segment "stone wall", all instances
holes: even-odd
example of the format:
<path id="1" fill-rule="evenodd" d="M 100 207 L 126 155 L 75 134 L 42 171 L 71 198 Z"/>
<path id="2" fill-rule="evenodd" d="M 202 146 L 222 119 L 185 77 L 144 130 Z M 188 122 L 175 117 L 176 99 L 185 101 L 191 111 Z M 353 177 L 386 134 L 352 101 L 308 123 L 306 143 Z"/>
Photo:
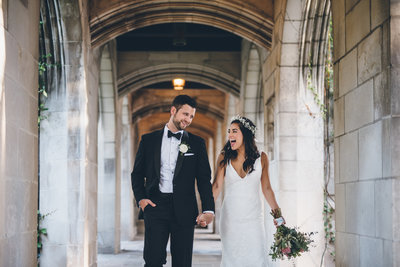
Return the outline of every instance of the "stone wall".
<path id="1" fill-rule="evenodd" d="M 398 137 L 400 132 L 398 85 L 399 76 L 397 75 L 399 47 L 398 37 L 399 25 L 395 16 L 399 11 L 399 7 L 391 1 L 370 0 L 350 1 L 333 1 L 335 77 L 335 114 L 334 119 L 335 135 L 335 179 L 337 196 L 336 205 L 336 261 L 339 266 L 397 266 L 400 262 L 397 251 L 399 247 L 399 207 L 398 194 L 399 182 L 400 142 Z"/>
<path id="2" fill-rule="evenodd" d="M 36 266 L 36 241 L 38 182 L 37 174 L 38 164 L 38 135 L 37 120 L 38 98 L 38 48 L 39 0 L 27 1 L 18 0 L 10 1 L 2 0 L 0 4 L 0 266 Z"/>

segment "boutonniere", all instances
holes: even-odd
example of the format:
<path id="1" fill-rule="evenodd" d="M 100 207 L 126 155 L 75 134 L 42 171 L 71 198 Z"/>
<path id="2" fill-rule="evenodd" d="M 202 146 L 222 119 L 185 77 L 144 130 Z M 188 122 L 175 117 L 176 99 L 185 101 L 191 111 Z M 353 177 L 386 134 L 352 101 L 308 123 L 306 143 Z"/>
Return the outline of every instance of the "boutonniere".
<path id="1" fill-rule="evenodd" d="M 182 156 L 184 154 L 188 151 L 190 150 L 190 146 L 184 142 L 182 142 L 179 146 L 180 155 Z"/>

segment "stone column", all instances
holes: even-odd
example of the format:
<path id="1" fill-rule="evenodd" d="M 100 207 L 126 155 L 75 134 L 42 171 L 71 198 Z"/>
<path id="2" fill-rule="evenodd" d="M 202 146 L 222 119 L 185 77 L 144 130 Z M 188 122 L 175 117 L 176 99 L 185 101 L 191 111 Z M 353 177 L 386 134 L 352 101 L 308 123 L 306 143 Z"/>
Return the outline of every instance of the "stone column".
<path id="1" fill-rule="evenodd" d="M 225 143 L 224 141 L 224 137 L 225 135 L 223 134 L 226 129 L 223 123 L 222 123 L 218 121 L 217 124 L 217 128 L 215 142 L 215 161 L 214 165 L 211 165 L 212 168 L 216 169 L 217 165 L 220 163 L 216 161 Z M 219 234 L 220 232 L 219 224 L 220 220 L 220 211 L 222 203 L 224 193 L 223 190 L 222 190 L 218 199 L 215 199 L 215 211 L 216 211 L 214 220 L 215 224 L 214 230 L 216 234 Z"/>
<path id="2" fill-rule="evenodd" d="M 302 68 L 299 64 L 300 28 L 303 19 L 302 12 L 306 1 L 287 0 L 289 1 L 275 1 L 275 19 L 274 38 L 272 48 L 263 65 L 264 102 L 266 110 L 266 115 L 271 117 L 266 118 L 267 145 L 270 159 L 270 175 L 271 183 L 288 226 L 299 226 L 301 231 L 319 233 L 313 236 L 316 247 L 299 258 L 294 260 L 295 266 L 319 266 L 323 250 L 324 240 L 324 233 L 322 212 L 324 200 L 323 195 L 323 184 L 324 180 L 323 169 L 324 165 L 323 144 L 323 128 L 322 117 L 317 109 L 311 94 L 299 81 L 299 74 Z M 266 213 L 268 242 L 272 242 L 274 230 L 271 216 Z M 292 266 L 293 262 L 287 261 L 275 262 L 270 262 L 270 266 Z M 311 107 L 316 116 L 310 116 L 306 106 Z M 269 212 L 270 208 L 267 204 L 265 211 Z M 273 140 L 267 138 L 273 136 Z"/>
<path id="3" fill-rule="evenodd" d="M 61 22 L 58 30 L 64 35 L 60 45 L 66 62 L 61 62 L 62 81 L 50 90 L 46 105 L 49 109 L 48 118 L 42 124 L 40 140 L 40 171 L 41 175 L 40 198 L 40 208 L 43 214 L 52 213 L 42 222 L 49 232 L 44 244 L 43 253 L 41 259 L 41 266 L 95 266 L 97 261 L 97 145 L 99 51 L 91 49 L 86 4 L 78 1 L 58 1 L 60 13 L 57 19 Z"/>
<path id="4" fill-rule="evenodd" d="M 38 135 L 37 120 L 38 98 L 38 54 L 39 0 L 27 1 L 0 1 L 0 266 L 8 266 L 12 267 L 23 266 L 36 266 L 36 237 L 38 197 Z"/>
<path id="5" fill-rule="evenodd" d="M 227 115 L 226 125 L 224 130 L 226 133 L 226 131 L 230 125 L 231 118 L 238 114 L 239 110 L 240 110 L 239 103 L 239 99 L 234 96 L 231 94 L 228 95 L 228 96 Z M 222 147 L 221 148 L 222 150 Z"/>
<path id="6" fill-rule="evenodd" d="M 335 136 L 336 245 L 336 263 L 341 266 L 398 266 L 400 262 L 398 250 L 400 246 L 400 212 L 399 190 L 400 186 L 400 138 L 400 109 L 399 70 L 400 46 L 399 31 L 400 21 L 397 16 L 400 10 L 398 5 L 392 1 L 366 0 L 355 2 L 341 0 L 332 2 L 333 13 L 335 80 L 335 112 L 334 116 Z"/>
<path id="7" fill-rule="evenodd" d="M 259 110 L 256 109 L 259 107 L 260 98 L 259 100 L 260 95 L 259 94 L 260 90 L 259 86 L 260 76 L 260 60 L 257 49 L 252 44 L 248 54 L 248 58 L 246 62 L 244 62 L 246 66 L 245 73 L 241 76 L 245 76 L 244 88 L 241 89 L 244 91 L 243 102 L 243 115 L 248 118 L 255 123 L 257 123 L 257 119 L 259 116 Z"/>
<path id="8" fill-rule="evenodd" d="M 122 122 L 121 139 L 121 206 L 121 240 L 123 241 L 132 240 L 137 233 L 137 229 L 135 221 L 133 209 L 134 209 L 133 205 L 135 205 L 134 200 L 133 193 L 131 187 L 131 153 L 131 134 L 130 117 L 128 101 L 128 97 L 126 96 L 118 102 L 122 107 L 122 117 L 121 124 Z"/>
<path id="9" fill-rule="evenodd" d="M 100 106 L 99 135 L 99 154 L 98 158 L 99 166 L 98 170 L 99 174 L 98 204 L 98 248 L 100 253 L 117 253 L 120 249 L 120 213 L 121 197 L 120 193 L 121 189 L 120 184 L 121 180 L 120 175 L 120 137 L 121 137 L 119 120 L 122 106 L 116 101 L 117 91 L 115 82 L 116 78 L 114 74 L 113 62 L 116 60 L 115 53 L 116 55 L 115 46 L 111 43 L 104 47 L 101 58 L 100 73 Z"/>

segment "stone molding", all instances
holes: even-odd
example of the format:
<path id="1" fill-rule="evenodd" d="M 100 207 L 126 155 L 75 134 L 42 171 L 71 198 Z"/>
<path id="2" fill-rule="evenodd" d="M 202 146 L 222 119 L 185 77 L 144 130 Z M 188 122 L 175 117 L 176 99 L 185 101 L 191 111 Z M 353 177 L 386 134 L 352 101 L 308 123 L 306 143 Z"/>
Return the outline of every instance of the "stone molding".
<path id="1" fill-rule="evenodd" d="M 216 27 L 236 34 L 246 39 L 263 47 L 271 48 L 272 33 L 274 25 L 272 18 L 266 14 L 250 5 L 241 1 L 171 1 L 153 0 L 151 1 L 133 1 L 125 3 L 121 3 L 111 6 L 101 13 L 91 16 L 90 21 L 90 29 L 92 40 L 92 46 L 99 46 L 118 36 L 130 31 L 147 26 L 164 23 L 197 23 Z"/>

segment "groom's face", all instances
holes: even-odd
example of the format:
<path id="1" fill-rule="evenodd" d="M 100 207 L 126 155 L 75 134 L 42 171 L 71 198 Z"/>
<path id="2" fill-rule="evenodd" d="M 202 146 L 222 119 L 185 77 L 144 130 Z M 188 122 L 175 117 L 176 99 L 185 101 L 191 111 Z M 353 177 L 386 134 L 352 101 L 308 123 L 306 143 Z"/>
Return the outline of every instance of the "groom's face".
<path id="1" fill-rule="evenodd" d="M 183 130 L 190 125 L 194 117 L 196 109 L 194 108 L 189 105 L 185 104 L 178 110 L 174 107 L 171 108 L 172 117 L 172 121 L 175 126 L 178 130 Z"/>

